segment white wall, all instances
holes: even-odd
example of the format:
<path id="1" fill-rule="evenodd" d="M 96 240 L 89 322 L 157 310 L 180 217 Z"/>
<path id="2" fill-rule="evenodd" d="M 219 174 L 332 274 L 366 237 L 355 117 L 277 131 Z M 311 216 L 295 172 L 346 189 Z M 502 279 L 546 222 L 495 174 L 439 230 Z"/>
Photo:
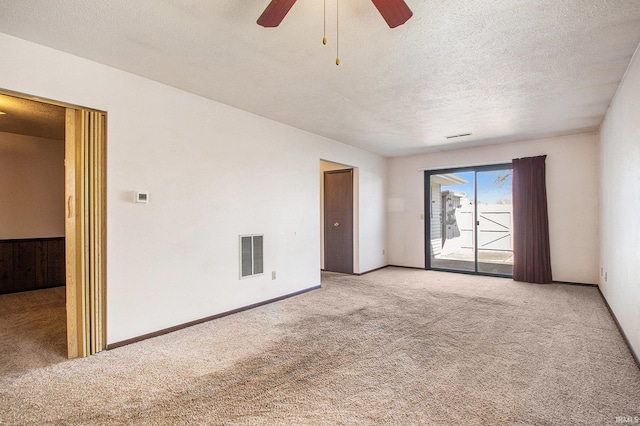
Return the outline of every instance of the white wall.
<path id="1" fill-rule="evenodd" d="M 601 242 L 600 260 L 603 271 L 599 282 L 600 288 L 631 344 L 636 354 L 640 354 L 640 55 L 637 51 L 600 129 L 600 188 L 601 204 L 600 208 Z"/>
<path id="2" fill-rule="evenodd" d="M 389 264 L 425 268 L 424 229 L 425 222 L 421 217 L 424 212 L 424 173 L 420 170 L 479 165 L 509 163 L 512 159 L 547 154 L 546 170 L 552 270 L 554 280 L 583 283 L 598 283 L 598 227 L 598 134 L 580 134 L 554 138 L 448 151 L 389 159 L 388 172 L 389 177 L 388 192 L 388 202 Z"/>
<path id="3" fill-rule="evenodd" d="M 379 169 L 366 169 L 362 175 L 360 168 L 322 160 L 320 164 L 320 206 L 321 224 L 320 228 L 321 250 L 321 267 L 324 268 L 324 220 L 323 216 L 324 200 L 324 171 L 354 168 L 354 273 L 365 273 L 387 265 L 386 246 L 386 224 L 387 220 L 386 211 L 386 177 L 386 160 L 381 158 L 382 163 L 377 166 L 384 168 L 384 173 L 372 172 Z M 367 231 L 372 229 L 378 230 L 373 233 Z M 360 190 L 362 182 L 363 191 Z"/>
<path id="4" fill-rule="evenodd" d="M 316 286 L 320 284 L 320 216 L 318 174 L 320 158 L 358 166 L 360 195 L 360 240 L 360 269 L 366 270 L 385 265 L 384 258 L 373 253 L 385 246 L 385 204 L 386 159 L 379 156 L 202 98 L 165 85 L 29 42 L 0 34 L 0 49 L 3 58 L 0 76 L 2 88 L 102 110 L 108 112 L 107 167 L 107 341 L 112 343 Z M 265 275 L 239 281 L 238 234 L 264 233 Z M 134 190 L 150 191 L 150 204 L 132 203 Z M 277 280 L 271 281 L 272 270 L 277 271 Z"/>
<path id="5" fill-rule="evenodd" d="M 64 141 L 53 140 L 0 132 L 0 239 L 12 239 L 58 237 L 64 236 Z"/>

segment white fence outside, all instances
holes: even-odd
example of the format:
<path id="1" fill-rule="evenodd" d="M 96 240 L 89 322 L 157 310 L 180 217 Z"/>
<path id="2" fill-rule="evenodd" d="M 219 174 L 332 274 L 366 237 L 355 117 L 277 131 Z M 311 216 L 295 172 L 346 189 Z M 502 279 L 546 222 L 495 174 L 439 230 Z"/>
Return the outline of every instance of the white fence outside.
<path id="1" fill-rule="evenodd" d="M 441 220 L 442 224 L 442 245 L 441 254 L 445 255 L 464 249 L 475 249 L 474 233 L 475 215 L 475 205 L 465 197 L 451 200 L 443 198 L 444 210 Z M 478 214 L 478 251 L 512 251 L 513 247 L 512 226 L 512 204 L 477 204 Z"/>

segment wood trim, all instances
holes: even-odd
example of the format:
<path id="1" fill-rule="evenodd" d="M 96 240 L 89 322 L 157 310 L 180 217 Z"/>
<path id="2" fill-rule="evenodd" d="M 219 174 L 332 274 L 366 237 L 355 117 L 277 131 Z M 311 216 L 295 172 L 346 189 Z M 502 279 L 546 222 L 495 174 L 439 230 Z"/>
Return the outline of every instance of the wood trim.
<path id="1" fill-rule="evenodd" d="M 82 303 L 78 303 L 79 293 L 78 285 L 80 275 L 78 257 L 78 233 L 77 218 L 78 214 L 77 197 L 77 174 L 78 164 L 76 152 L 78 142 L 76 124 L 77 117 L 76 110 L 67 107 L 65 114 L 65 190 L 66 204 L 65 224 L 66 280 L 67 342 L 67 352 L 68 358 L 82 357 L 84 352 L 80 344 L 83 334 L 81 325 L 83 321 L 81 313 Z"/>
<path id="2" fill-rule="evenodd" d="M 467 275 L 489 276 L 491 277 L 512 279 L 512 277 L 500 275 L 493 274 L 477 274 L 472 271 L 460 271 L 454 270 L 434 269 L 430 269 L 418 267 L 403 266 L 397 265 L 386 265 L 389 267 L 412 269 L 430 271 L 452 273 L 461 273 Z M 570 285 L 592 287 L 598 287 L 598 285 L 596 284 L 581 283 L 564 281 L 553 281 L 552 284 L 557 284 Z"/>
<path id="3" fill-rule="evenodd" d="M 85 334 L 87 355 L 96 353 L 104 349 L 106 339 L 104 323 L 104 288 L 104 275 L 105 268 L 103 255 L 105 248 L 104 182 L 105 166 L 103 159 L 104 143 L 104 114 L 98 112 L 82 110 L 82 131 L 83 135 L 82 152 L 84 174 L 82 184 L 83 198 L 82 202 L 84 215 L 82 220 L 83 224 L 84 256 L 82 260 L 84 270 L 83 274 L 85 281 L 84 286 L 85 320 L 86 327 Z"/>
<path id="4" fill-rule="evenodd" d="M 83 106 L 68 103 L 32 95 L 22 93 L 0 88 L 0 94 L 17 98 L 48 104 L 58 106 L 65 108 L 74 110 L 81 109 L 89 111 L 101 112 L 105 112 L 103 111 Z"/>
<path id="5" fill-rule="evenodd" d="M 374 269 L 359 273 L 347 273 L 328 271 L 324 269 L 321 269 L 321 272 L 326 272 L 337 273 L 347 275 L 360 276 L 368 274 L 379 270 L 384 269 L 393 265 L 384 265 L 386 266 L 379 267 Z"/>
<path id="6" fill-rule="evenodd" d="M 80 356 L 85 357 L 91 353 L 90 321 L 91 317 L 90 302 L 89 303 L 90 293 L 89 284 L 90 280 L 88 260 L 90 255 L 89 237 L 88 233 L 89 197 L 89 190 L 88 185 L 90 169 L 88 159 L 88 144 L 89 138 L 87 134 L 88 128 L 87 112 L 82 110 L 77 110 L 79 127 L 77 125 L 78 137 L 77 153 L 78 169 L 82 171 L 78 174 L 77 201 L 79 215 L 78 218 L 78 229 L 80 253 L 78 264 L 81 279 L 78 284 L 79 294 L 79 314 L 81 314 L 82 334 L 80 342 L 82 350 Z"/>
<path id="7" fill-rule="evenodd" d="M 551 282 L 554 284 L 559 284 L 577 286 L 594 287 L 598 287 L 598 285 L 597 284 L 581 283 L 575 282 L 561 281 L 557 281 L 555 280 Z"/>
<path id="8" fill-rule="evenodd" d="M 105 284 L 106 270 L 105 256 L 106 248 L 106 165 L 105 158 L 106 118 L 103 112 L 69 108 L 66 110 L 65 163 L 65 174 L 66 218 L 65 226 L 67 255 L 66 260 L 67 286 L 67 330 L 68 358 L 83 357 L 103 350 L 106 342 Z"/>
<path id="9" fill-rule="evenodd" d="M 98 246 L 96 224 L 97 224 L 96 211 L 98 202 L 96 194 L 96 165 L 96 152 L 98 149 L 98 139 L 96 125 L 96 118 L 92 112 L 84 111 L 88 126 L 87 131 L 87 150 L 86 165 L 88 169 L 87 190 L 87 215 L 88 227 L 87 231 L 88 235 L 87 247 L 88 251 L 87 261 L 88 265 L 89 292 L 88 297 L 90 317 L 89 323 L 90 331 L 89 336 L 90 346 L 89 353 L 92 354 L 99 351 L 99 338 L 97 334 L 98 325 L 94 319 L 97 318 L 100 295 L 99 290 L 100 284 L 97 280 L 97 260 L 95 254 Z"/>
<path id="10" fill-rule="evenodd" d="M 390 266 L 391 265 L 386 265 L 381 267 L 380 267 L 370 270 L 360 273 L 354 273 L 354 275 L 361 276 L 377 271 L 384 269 Z"/>
<path id="11" fill-rule="evenodd" d="M 166 334 L 206 322 L 255 308 L 299 295 L 315 290 L 320 289 L 320 285 L 316 286 L 278 297 L 266 301 L 260 302 L 250 305 L 207 317 L 157 331 L 111 344 L 107 345 L 105 349 L 110 350 L 127 345 L 139 342 L 148 339 Z"/>
<path id="12" fill-rule="evenodd" d="M 64 274 L 65 268 L 64 245 L 65 237 L 57 237 L 6 239 L 0 240 L 0 294 L 7 294 L 56 287 L 65 285 L 66 275 Z"/>
<path id="13" fill-rule="evenodd" d="M 105 281 L 105 266 L 103 254 L 106 250 L 105 243 L 105 195 L 104 188 L 105 164 L 104 160 L 105 142 L 105 117 L 102 113 L 85 111 L 89 121 L 88 160 L 89 168 L 88 197 L 90 205 L 88 213 L 90 238 L 89 245 L 89 263 L 90 277 L 89 286 L 91 298 L 90 302 L 91 312 L 90 324 L 91 330 L 91 348 L 90 353 L 95 353 L 103 350 L 106 342 L 106 336 L 104 324 Z"/>
<path id="14" fill-rule="evenodd" d="M 390 267 L 403 268 L 407 269 L 424 270 L 428 270 L 428 269 L 421 267 L 413 267 L 409 266 L 393 265 L 391 264 L 386 266 Z"/>
<path id="15" fill-rule="evenodd" d="M 627 346 L 639 369 L 640 369 L 640 358 L 633 348 L 627 336 L 621 326 L 615 314 L 611 308 L 608 302 L 604 296 L 599 286 L 597 286 L 599 293 L 616 325 L 624 340 Z"/>
<path id="16" fill-rule="evenodd" d="M 15 243 L 22 242 L 43 241 L 51 241 L 62 240 L 66 237 L 63 236 L 61 237 L 49 237 L 33 238 L 29 238 L 7 239 L 0 239 L 0 243 Z"/>
<path id="17" fill-rule="evenodd" d="M 106 242 L 107 238 L 106 229 L 106 189 L 107 185 L 106 174 L 106 115 L 100 112 L 99 117 L 99 127 L 98 132 L 99 138 L 98 161 L 100 172 L 98 175 L 96 183 L 96 196 L 99 201 L 97 208 L 99 228 L 97 235 L 99 242 L 97 255 L 100 287 L 100 300 L 97 321 L 99 325 L 98 334 L 100 337 L 100 350 L 106 349 Z"/>

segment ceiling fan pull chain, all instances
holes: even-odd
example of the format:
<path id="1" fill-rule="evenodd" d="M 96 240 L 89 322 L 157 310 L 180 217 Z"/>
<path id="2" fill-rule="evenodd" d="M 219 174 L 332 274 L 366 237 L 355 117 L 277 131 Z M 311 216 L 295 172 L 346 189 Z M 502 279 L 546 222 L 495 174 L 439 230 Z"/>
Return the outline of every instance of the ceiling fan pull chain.
<path id="1" fill-rule="evenodd" d="M 327 44 L 326 31 L 326 0 L 324 0 L 324 5 L 323 16 L 324 20 L 323 25 L 323 41 L 322 39 L 323 45 L 325 45 Z"/>
<path id="2" fill-rule="evenodd" d="M 339 50 L 339 0 L 336 0 L 336 65 L 340 65 Z"/>

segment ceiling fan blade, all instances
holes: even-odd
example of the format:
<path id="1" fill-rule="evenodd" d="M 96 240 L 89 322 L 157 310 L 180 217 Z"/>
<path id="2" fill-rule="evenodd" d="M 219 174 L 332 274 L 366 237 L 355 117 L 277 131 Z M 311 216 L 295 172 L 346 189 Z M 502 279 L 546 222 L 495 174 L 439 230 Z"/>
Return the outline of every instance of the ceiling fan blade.
<path id="1" fill-rule="evenodd" d="M 403 0 L 371 0 L 376 7 L 391 29 L 394 28 L 405 23 L 413 14 L 412 12 Z"/>
<path id="2" fill-rule="evenodd" d="M 264 27 L 276 27 L 279 25 L 291 8 L 296 1 L 297 0 L 272 0 L 257 21 L 258 24 Z"/>

